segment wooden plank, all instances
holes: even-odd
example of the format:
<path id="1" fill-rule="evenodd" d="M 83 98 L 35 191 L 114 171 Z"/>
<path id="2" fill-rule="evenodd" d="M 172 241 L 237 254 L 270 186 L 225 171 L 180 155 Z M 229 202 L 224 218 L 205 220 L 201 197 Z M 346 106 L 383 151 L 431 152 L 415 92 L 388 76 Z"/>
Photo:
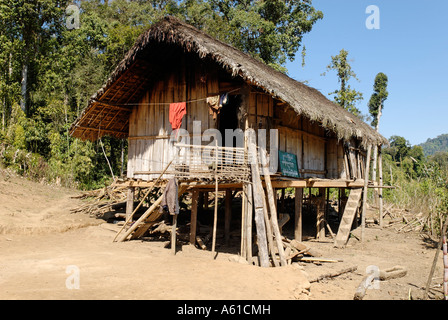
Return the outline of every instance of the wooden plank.
<path id="1" fill-rule="evenodd" d="M 232 191 L 229 189 L 227 189 L 225 195 L 225 229 L 224 227 L 225 241 L 226 245 L 229 245 L 230 241 L 230 228 L 232 209 Z"/>
<path id="2" fill-rule="evenodd" d="M 263 267 L 269 267 L 269 259 L 267 243 L 265 220 L 264 219 L 263 205 L 264 205 L 262 196 L 264 195 L 263 187 L 261 181 L 258 163 L 257 151 L 255 143 L 255 132 L 252 130 L 248 137 L 249 153 L 251 156 L 252 180 L 254 188 L 253 193 L 254 204 L 255 210 L 255 220 L 257 232 L 257 236 L 259 252 L 260 266 Z"/>
<path id="3" fill-rule="evenodd" d="M 260 150 L 262 168 L 263 170 L 266 187 L 268 197 L 268 201 L 270 214 L 270 219 L 275 238 L 277 244 L 277 248 L 280 258 L 280 262 L 282 266 L 286 266 L 287 264 L 283 246 L 281 238 L 281 234 L 279 229 L 277 217 L 277 209 L 275 203 L 273 190 L 270 178 L 269 169 L 267 160 L 266 151 L 262 147 Z M 266 222 L 269 223 L 269 221 Z"/>
<path id="4" fill-rule="evenodd" d="M 126 220 L 127 222 L 129 218 L 133 212 L 134 198 L 134 196 L 135 188 L 131 187 L 129 187 L 127 192 L 126 209 Z"/>
<path id="5" fill-rule="evenodd" d="M 125 241 L 130 234 L 137 229 L 138 226 L 150 216 L 155 209 L 159 206 L 163 199 L 164 195 L 162 194 L 151 206 L 135 223 L 131 225 L 129 229 L 117 240 L 121 242 Z"/>
<path id="6" fill-rule="evenodd" d="M 302 210 L 303 192 L 303 188 L 295 188 L 295 218 L 294 235 L 294 239 L 300 242 L 302 241 Z"/>
<path id="7" fill-rule="evenodd" d="M 325 212 L 325 188 L 319 188 L 319 198 L 317 204 L 317 221 L 316 225 L 317 231 L 317 237 L 320 241 L 325 239 L 325 216 L 324 218 Z"/>

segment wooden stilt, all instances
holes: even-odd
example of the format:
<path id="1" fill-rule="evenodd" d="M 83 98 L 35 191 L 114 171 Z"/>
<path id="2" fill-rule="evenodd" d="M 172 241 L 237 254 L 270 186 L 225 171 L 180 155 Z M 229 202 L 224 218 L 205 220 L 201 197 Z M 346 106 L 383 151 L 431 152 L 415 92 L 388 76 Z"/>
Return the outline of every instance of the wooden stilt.
<path id="1" fill-rule="evenodd" d="M 294 236 L 295 240 L 299 241 L 300 243 L 302 240 L 302 213 L 303 189 L 301 188 L 295 188 L 295 221 Z"/>
<path id="2" fill-rule="evenodd" d="M 126 220 L 128 221 L 133 213 L 134 207 L 134 202 L 135 188 L 133 187 L 129 187 L 127 192 L 126 211 Z"/>
<path id="3" fill-rule="evenodd" d="M 171 251 L 174 256 L 176 253 L 176 239 L 177 221 L 177 214 L 174 214 L 173 217 L 172 223 L 171 240 Z"/>
<path id="4" fill-rule="evenodd" d="M 209 202 L 209 192 L 204 192 L 203 196 L 205 197 L 203 199 L 204 203 L 204 210 L 208 210 Z"/>
<path id="5" fill-rule="evenodd" d="M 246 247 L 245 234 L 246 230 L 247 200 L 247 187 L 246 183 L 243 183 L 242 192 L 242 200 L 241 221 L 241 239 L 240 250 L 240 254 L 242 257 L 246 257 Z"/>
<path id="6" fill-rule="evenodd" d="M 325 239 L 325 220 L 324 222 L 325 216 L 325 188 L 319 188 L 319 196 L 317 204 L 317 220 L 316 224 L 317 230 L 317 237 L 320 241 Z"/>
<path id="7" fill-rule="evenodd" d="M 230 226 L 231 220 L 232 200 L 232 191 L 229 189 L 226 190 L 225 199 L 225 224 L 224 229 L 225 241 L 226 245 L 229 245 L 230 241 Z"/>
<path id="8" fill-rule="evenodd" d="M 217 174 L 218 166 L 218 143 L 216 139 L 215 140 L 215 147 L 216 145 L 215 154 L 215 193 L 214 214 L 213 230 L 212 247 L 212 257 L 214 260 L 215 256 L 216 238 L 217 227 L 218 203 L 218 172 Z"/>
<path id="9" fill-rule="evenodd" d="M 362 205 L 361 227 L 361 240 L 363 243 L 364 239 L 365 229 L 366 211 L 366 207 L 368 191 L 369 172 L 370 170 L 370 159 L 371 155 L 372 145 L 368 145 L 367 151 L 366 164 L 366 169 L 364 179 L 364 187 Z"/>
<path id="10" fill-rule="evenodd" d="M 382 229 L 383 226 L 383 187 L 382 189 L 383 183 L 382 163 L 382 152 L 381 145 L 378 149 L 378 166 L 379 186 L 378 194 L 379 200 L 379 224 Z"/>
<path id="11" fill-rule="evenodd" d="M 247 198 L 246 223 L 245 237 L 246 245 L 246 259 L 248 262 L 252 262 L 252 258 L 253 254 L 252 249 L 252 231 L 253 209 L 253 187 L 251 183 L 247 183 Z"/>
<path id="12" fill-rule="evenodd" d="M 199 204 L 199 191 L 197 190 L 193 190 L 192 195 L 191 213 L 190 226 L 190 239 L 189 237 L 190 244 L 195 245 L 196 240 L 197 226 L 197 216 Z"/>

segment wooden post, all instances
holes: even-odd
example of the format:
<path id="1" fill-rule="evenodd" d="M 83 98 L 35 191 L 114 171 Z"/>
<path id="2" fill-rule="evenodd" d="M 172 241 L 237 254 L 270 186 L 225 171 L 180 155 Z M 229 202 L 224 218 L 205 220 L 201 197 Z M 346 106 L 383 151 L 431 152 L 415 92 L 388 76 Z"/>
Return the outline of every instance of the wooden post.
<path id="1" fill-rule="evenodd" d="M 177 214 L 174 214 L 173 217 L 172 227 L 171 236 L 171 251 L 174 256 L 176 253 L 176 238 L 177 220 Z"/>
<path id="2" fill-rule="evenodd" d="M 379 198 L 379 222 L 381 229 L 383 226 L 383 187 L 382 189 L 383 183 L 382 163 L 382 150 L 381 145 L 378 149 L 378 166 L 379 186 L 378 194 Z"/>
<path id="3" fill-rule="evenodd" d="M 303 189 L 301 188 L 295 188 L 295 221 L 294 236 L 295 240 L 299 241 L 300 243 L 302 240 L 302 209 L 303 193 Z"/>
<path id="4" fill-rule="evenodd" d="M 204 210 L 208 210 L 209 200 L 209 192 L 204 192 L 203 197 L 204 195 Z"/>
<path id="5" fill-rule="evenodd" d="M 215 140 L 216 144 L 215 155 L 216 153 L 215 166 L 215 194 L 214 215 L 213 231 L 212 246 L 212 257 L 214 260 L 215 256 L 216 237 L 217 225 L 218 203 L 218 177 L 217 173 L 218 167 L 218 147 L 217 140 Z"/>
<path id="6" fill-rule="evenodd" d="M 361 240 L 363 243 L 364 239 L 365 228 L 366 212 L 366 207 L 368 191 L 369 172 L 370 170 L 370 159 L 371 155 L 372 145 L 368 145 L 367 151 L 366 164 L 366 169 L 364 178 L 364 182 L 363 199 L 362 206 L 361 227 Z"/>
<path id="7" fill-rule="evenodd" d="M 247 188 L 246 183 L 243 183 L 242 190 L 242 199 L 241 220 L 241 234 L 240 255 L 243 257 L 247 256 L 246 255 L 246 246 L 245 235 L 247 208 Z"/>
<path id="8" fill-rule="evenodd" d="M 251 183 L 247 183 L 247 197 L 246 222 L 245 238 L 246 244 L 246 260 L 251 263 L 252 261 L 252 231 L 253 209 L 253 187 Z"/>
<path id="9" fill-rule="evenodd" d="M 264 176 L 268 197 L 269 209 L 271 214 L 270 218 L 277 245 L 278 252 L 280 257 L 280 262 L 282 266 L 286 266 L 287 264 L 280 232 L 278 224 L 277 212 L 274 200 L 274 195 L 270 175 L 267 159 L 266 150 L 260 149 L 261 160 Z M 270 221 L 265 221 L 268 223 Z M 284 195 L 284 193 L 281 194 Z"/>
<path id="10" fill-rule="evenodd" d="M 126 221 L 128 221 L 133 212 L 134 208 L 134 202 L 135 188 L 133 187 L 129 187 L 127 192 L 126 209 Z"/>
<path id="11" fill-rule="evenodd" d="M 195 245 L 196 240 L 197 224 L 197 218 L 199 199 L 199 191 L 197 190 L 193 190 L 192 195 L 191 213 L 190 226 L 190 244 Z"/>
<path id="12" fill-rule="evenodd" d="M 226 245 L 229 245 L 230 239 L 230 226 L 231 220 L 232 200 L 232 193 L 230 189 L 226 189 L 225 198 L 225 241 Z"/>
<path id="13" fill-rule="evenodd" d="M 319 198 L 317 204 L 317 220 L 316 224 L 317 230 L 317 237 L 320 241 L 325 239 L 325 220 L 324 222 L 325 216 L 325 188 L 319 188 Z"/>
<path id="14" fill-rule="evenodd" d="M 263 191 L 262 197 L 263 205 L 263 212 L 265 221 L 266 231 L 266 236 L 269 249 L 269 251 L 271 254 L 273 262 L 275 267 L 279 267 L 279 264 L 276 257 L 276 252 L 274 244 L 273 233 L 271 225 L 271 222 L 269 218 L 268 206 L 266 201 L 266 197 Z"/>
<path id="15" fill-rule="evenodd" d="M 249 148 L 249 153 L 251 157 L 251 165 L 253 188 L 253 194 L 255 213 L 255 221 L 257 232 L 257 240 L 260 263 L 260 267 L 269 267 L 269 258 L 266 234 L 266 229 L 263 208 L 263 200 L 262 196 L 264 193 L 263 187 L 261 181 L 260 173 L 258 163 L 258 154 L 255 142 L 255 132 L 252 130 L 249 134 L 249 140 L 248 138 Z"/>

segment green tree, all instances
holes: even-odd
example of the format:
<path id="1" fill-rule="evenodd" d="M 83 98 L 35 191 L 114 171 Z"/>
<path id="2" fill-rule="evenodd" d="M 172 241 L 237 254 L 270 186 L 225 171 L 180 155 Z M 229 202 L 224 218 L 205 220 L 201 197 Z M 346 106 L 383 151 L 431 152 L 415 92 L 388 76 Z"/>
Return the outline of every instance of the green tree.
<path id="1" fill-rule="evenodd" d="M 50 180 L 61 178 L 66 186 L 78 182 L 81 188 L 95 188 L 109 179 L 110 171 L 99 143 L 86 142 L 70 137 L 68 130 L 92 96 L 102 85 L 142 32 L 165 15 L 174 15 L 222 40 L 283 71 L 287 59 L 293 60 L 302 43 L 303 37 L 323 15 L 313 7 L 310 0 L 285 1 L 275 0 L 253 1 L 209 0 L 134 0 L 78 0 L 73 3 L 80 8 L 80 28 L 70 29 L 66 28 L 67 6 L 73 2 L 66 0 L 0 0 L 0 103 L 2 116 L 0 138 L 8 156 L 0 161 L 14 166 L 26 175 L 26 168 L 32 169 L 31 175 L 36 178 L 40 175 Z M 105 152 L 115 174 L 123 169 L 122 151 L 126 159 L 126 142 L 105 136 L 102 140 Z"/>
<path id="2" fill-rule="evenodd" d="M 348 59 L 348 51 L 342 49 L 338 55 L 331 57 L 331 61 L 326 70 L 322 75 L 326 75 L 327 72 L 332 71 L 336 71 L 337 77 L 341 87 L 333 92 L 329 93 L 329 95 L 334 95 L 334 101 L 339 104 L 339 105 L 353 114 L 361 117 L 361 112 L 356 106 L 357 102 L 363 99 L 362 93 L 352 89 L 348 82 L 353 78 L 359 81 L 356 77 L 356 75 L 352 69 Z"/>
<path id="3" fill-rule="evenodd" d="M 203 30 L 213 36 L 232 45 L 271 66 L 286 73 L 284 65 L 288 59 L 292 62 L 302 43 L 303 36 L 311 31 L 314 24 L 323 17 L 323 13 L 313 8 L 311 0 L 284 1 L 278 0 L 265 0 L 261 1 L 253 0 L 236 1 L 232 0 L 214 0 L 210 1 L 196 0 L 185 0 L 180 3 L 180 13 L 185 21 Z"/>
<path id="4" fill-rule="evenodd" d="M 387 90 L 388 81 L 388 77 L 383 73 L 378 73 L 375 78 L 374 85 L 374 92 L 371 97 L 368 104 L 369 111 L 373 119 L 371 125 L 378 131 L 383 108 L 384 108 L 384 103 L 387 99 L 389 94 Z"/>
<path id="5" fill-rule="evenodd" d="M 373 89 L 375 90 L 371 97 L 368 104 L 369 112 L 373 119 L 372 122 L 372 126 L 374 126 L 376 131 L 379 131 L 379 126 L 383 108 L 384 108 L 384 103 L 388 96 L 387 86 L 388 82 L 388 77 L 383 73 L 378 73 L 375 78 Z M 378 146 L 374 145 L 373 156 L 372 180 L 376 181 L 377 166 L 378 150 Z"/>

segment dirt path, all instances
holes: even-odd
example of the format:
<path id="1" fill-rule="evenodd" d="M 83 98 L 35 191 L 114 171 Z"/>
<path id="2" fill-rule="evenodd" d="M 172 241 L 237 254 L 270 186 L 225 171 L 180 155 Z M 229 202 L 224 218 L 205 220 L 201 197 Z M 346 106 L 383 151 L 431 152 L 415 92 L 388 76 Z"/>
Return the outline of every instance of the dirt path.
<path id="1" fill-rule="evenodd" d="M 329 237 L 327 243 L 307 242 L 310 246 L 322 252 L 325 257 L 338 259 L 342 262 L 316 264 L 310 263 L 294 264 L 286 267 L 265 269 L 229 261 L 232 255 L 220 252 L 216 260 L 212 259 L 209 251 L 199 250 L 187 245 L 181 247 L 174 257 L 162 242 L 134 241 L 122 243 L 112 243 L 118 226 L 100 220 L 70 213 L 70 209 L 78 205 L 79 201 L 70 198 L 74 191 L 35 183 L 13 176 L 8 181 L 0 180 L 0 281 L 0 299 L 162 299 L 171 300 L 180 299 L 193 300 L 200 299 L 277 300 L 310 299 L 314 300 L 335 299 L 351 299 L 368 266 L 373 265 L 383 269 L 398 265 L 406 267 L 408 271 L 406 277 L 379 282 L 379 288 L 368 291 L 364 299 L 396 300 L 421 297 L 435 253 L 433 247 L 417 234 L 398 234 L 392 230 L 367 227 L 364 244 L 353 238 L 346 249 L 335 249 Z M 334 272 L 355 265 L 358 270 L 330 280 L 310 284 L 309 280 L 323 274 Z M 442 262 L 441 257 L 435 275 L 434 284 L 441 284 Z M 68 289 L 77 283 L 79 278 L 79 289 Z"/>

